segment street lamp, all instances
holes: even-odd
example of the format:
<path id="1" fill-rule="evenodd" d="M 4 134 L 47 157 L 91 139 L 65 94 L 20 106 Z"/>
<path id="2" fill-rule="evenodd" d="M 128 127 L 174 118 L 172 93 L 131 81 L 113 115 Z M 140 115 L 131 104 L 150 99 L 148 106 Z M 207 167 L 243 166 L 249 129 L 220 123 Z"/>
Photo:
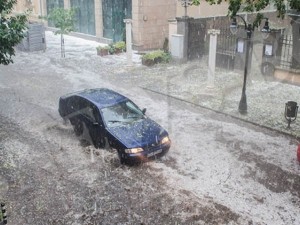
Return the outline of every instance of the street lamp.
<path id="1" fill-rule="evenodd" d="M 270 31 L 269 23 L 268 18 L 263 18 L 266 20 L 265 23 L 264 27 L 261 29 L 261 32 L 263 36 L 263 39 L 267 39 L 269 37 Z"/>
<path id="2" fill-rule="evenodd" d="M 245 59 L 244 72 L 244 76 L 242 94 L 239 104 L 239 111 L 242 115 L 247 113 L 247 104 L 246 91 L 246 87 L 248 68 L 248 63 L 250 50 L 252 33 L 254 31 L 254 27 L 250 24 L 247 24 L 245 20 L 242 16 L 238 15 L 236 15 L 232 18 L 232 22 L 230 26 L 230 30 L 232 34 L 236 34 L 238 31 L 238 26 L 236 18 L 237 17 L 241 18 L 244 24 L 244 28 L 247 34 L 246 43 L 246 52 Z M 270 33 L 269 23 L 268 18 L 262 18 L 266 20 L 264 26 L 261 31 L 262 34 L 264 39 L 267 39 Z"/>
<path id="3" fill-rule="evenodd" d="M 247 112 L 247 104 L 246 91 L 246 87 L 248 68 L 248 64 L 250 48 L 251 38 L 253 30 L 253 28 L 251 24 L 247 24 L 245 20 L 242 16 L 238 15 L 236 15 L 233 19 L 232 23 L 230 26 L 230 31 L 234 34 L 236 34 L 238 30 L 238 26 L 237 24 L 236 17 L 237 17 L 241 18 L 244 24 L 244 29 L 245 29 L 247 34 L 246 45 L 245 65 L 244 68 L 244 76 L 242 93 L 241 98 L 239 103 L 239 107 L 238 109 L 241 114 L 246 114 Z"/>

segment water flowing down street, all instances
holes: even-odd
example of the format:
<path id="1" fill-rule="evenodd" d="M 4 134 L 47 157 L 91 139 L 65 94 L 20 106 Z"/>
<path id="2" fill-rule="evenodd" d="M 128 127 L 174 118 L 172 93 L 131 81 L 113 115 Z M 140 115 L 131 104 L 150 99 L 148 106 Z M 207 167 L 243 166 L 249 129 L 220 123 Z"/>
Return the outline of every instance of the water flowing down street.
<path id="1" fill-rule="evenodd" d="M 249 112 L 246 118 L 238 114 L 237 109 L 241 88 L 241 76 L 233 71 L 218 71 L 217 80 L 213 89 L 206 88 L 207 72 L 206 61 L 189 63 L 182 65 L 173 64 L 153 66 L 149 68 L 141 65 L 140 55 L 134 53 L 132 65 L 127 65 L 126 53 L 101 57 L 96 55 L 96 48 L 99 43 L 69 36 L 65 36 L 66 58 L 60 58 L 60 39 L 48 30 L 46 34 L 47 48 L 45 52 L 17 52 L 14 64 L 0 67 L 0 200 L 7 204 L 8 224 L 258 224 L 272 224 L 277 225 L 300 224 L 300 188 L 299 165 L 296 155 L 298 143 L 299 122 L 292 123 L 290 131 L 284 128 L 287 124 L 282 114 L 287 96 L 295 99 L 300 87 L 278 82 L 268 82 L 253 76 L 253 81 L 249 89 Z M 141 108 L 147 108 L 146 115 L 158 122 L 169 132 L 172 143 L 169 153 L 162 158 L 136 166 L 121 165 L 116 152 L 106 149 L 96 149 L 88 143 L 77 138 L 69 122 L 64 122 L 58 112 L 58 98 L 64 94 L 83 89 L 101 87 L 110 88 L 129 97 Z M 260 97 L 265 92 L 265 109 L 271 111 L 269 119 L 263 118 Z M 277 99 L 271 93 L 283 93 Z M 278 108 L 274 108 L 275 101 L 282 103 Z"/>

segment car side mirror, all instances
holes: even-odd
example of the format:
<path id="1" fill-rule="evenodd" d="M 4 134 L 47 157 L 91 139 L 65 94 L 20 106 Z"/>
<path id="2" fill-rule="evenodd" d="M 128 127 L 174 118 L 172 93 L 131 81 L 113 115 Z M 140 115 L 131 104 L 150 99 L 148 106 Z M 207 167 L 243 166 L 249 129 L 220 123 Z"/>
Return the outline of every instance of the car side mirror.
<path id="1" fill-rule="evenodd" d="M 146 110 L 146 109 L 145 107 L 142 111 L 142 112 L 145 116 Z"/>

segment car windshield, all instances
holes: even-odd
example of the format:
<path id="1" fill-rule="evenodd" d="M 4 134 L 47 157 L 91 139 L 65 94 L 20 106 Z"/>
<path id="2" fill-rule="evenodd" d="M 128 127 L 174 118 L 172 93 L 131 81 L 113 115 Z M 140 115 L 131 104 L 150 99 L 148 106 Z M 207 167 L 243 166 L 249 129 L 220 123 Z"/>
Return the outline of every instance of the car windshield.
<path id="1" fill-rule="evenodd" d="M 122 125 L 125 123 L 131 123 L 144 118 L 144 114 L 143 113 L 133 102 L 129 101 L 125 101 L 117 104 L 113 106 L 105 108 L 102 109 L 103 120 L 105 124 L 109 127 L 118 126 Z"/>

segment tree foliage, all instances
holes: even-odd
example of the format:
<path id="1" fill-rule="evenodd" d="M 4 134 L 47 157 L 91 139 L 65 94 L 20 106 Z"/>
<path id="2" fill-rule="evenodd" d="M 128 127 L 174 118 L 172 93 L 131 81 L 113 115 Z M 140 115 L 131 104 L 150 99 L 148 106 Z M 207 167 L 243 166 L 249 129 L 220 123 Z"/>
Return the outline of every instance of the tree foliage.
<path id="1" fill-rule="evenodd" d="M 27 14 L 11 15 L 14 4 L 16 4 L 17 0 L 1 0 L 0 3 L 0 64 L 8 65 L 9 63 L 13 63 L 12 56 L 16 55 L 15 54 L 14 46 L 21 42 L 21 41 L 26 35 L 25 31 L 27 28 Z"/>
<path id="2" fill-rule="evenodd" d="M 53 8 L 55 9 L 51 10 L 47 17 L 45 19 L 49 21 L 53 22 L 54 26 L 59 29 L 56 32 L 55 30 L 55 34 L 60 34 L 61 36 L 61 56 L 64 57 L 65 57 L 64 37 L 65 36 L 62 35 L 67 34 L 75 30 L 74 24 L 75 20 L 75 9 L 73 8 L 69 9 L 59 8 Z"/>
<path id="3" fill-rule="evenodd" d="M 278 16 L 278 17 L 283 18 L 286 13 L 287 9 L 288 6 L 290 9 L 300 13 L 300 0 L 204 0 L 211 4 L 219 4 L 222 2 L 228 2 L 229 5 L 228 10 L 228 15 L 232 17 L 236 15 L 239 11 L 242 12 L 259 12 L 267 7 L 268 5 L 273 4 L 277 10 Z M 196 6 L 200 5 L 200 0 L 192 0 L 192 5 L 196 5 Z"/>
<path id="4" fill-rule="evenodd" d="M 54 8 L 49 14 L 46 19 L 49 21 L 53 22 L 55 27 L 59 29 L 59 30 L 56 31 L 55 34 L 67 34 L 75 30 L 74 25 L 75 20 L 74 17 L 75 13 L 75 9 L 71 8 L 71 9 L 58 8 Z"/>

